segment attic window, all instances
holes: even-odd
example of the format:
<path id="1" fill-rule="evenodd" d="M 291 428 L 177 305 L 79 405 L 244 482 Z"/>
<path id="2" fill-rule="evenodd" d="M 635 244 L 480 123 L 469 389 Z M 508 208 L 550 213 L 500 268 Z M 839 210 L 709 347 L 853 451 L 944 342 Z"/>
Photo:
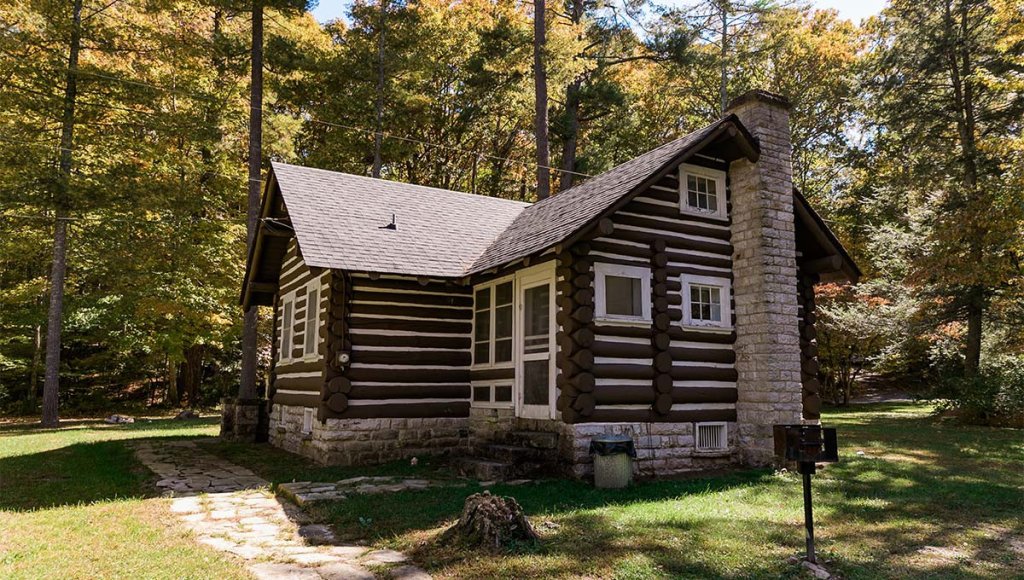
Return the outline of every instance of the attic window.
<path id="1" fill-rule="evenodd" d="M 723 219 L 727 217 L 726 210 L 725 186 L 726 172 L 693 165 L 681 165 L 679 180 L 680 208 L 683 213 L 696 214 Z"/>
<path id="2" fill-rule="evenodd" d="M 609 322 L 648 324 L 651 318 L 650 281 L 651 272 L 649 268 L 643 267 L 596 263 L 594 267 L 595 273 L 595 295 L 596 315 L 599 320 Z"/>

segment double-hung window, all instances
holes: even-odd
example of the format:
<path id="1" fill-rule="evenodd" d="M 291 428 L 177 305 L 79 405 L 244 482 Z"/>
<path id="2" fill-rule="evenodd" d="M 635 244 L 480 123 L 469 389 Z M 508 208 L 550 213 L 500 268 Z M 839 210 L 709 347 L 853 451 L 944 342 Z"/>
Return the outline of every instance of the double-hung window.
<path id="1" fill-rule="evenodd" d="M 281 337 L 279 359 L 281 361 L 288 361 L 292 359 L 292 355 L 294 324 L 294 301 L 291 295 L 287 295 L 282 302 L 281 313 Z"/>
<path id="2" fill-rule="evenodd" d="M 512 362 L 513 344 L 513 282 L 509 280 L 478 287 L 474 293 L 473 362 L 473 366 L 510 366 Z"/>
<path id="3" fill-rule="evenodd" d="M 694 327 L 704 327 L 732 329 L 730 301 L 731 287 L 729 279 L 704 276 L 683 275 L 682 280 L 682 288 L 684 307 L 684 325 Z"/>
<path id="4" fill-rule="evenodd" d="M 510 381 L 483 384 L 474 384 L 472 388 L 472 397 L 473 405 L 482 407 L 493 406 L 497 407 L 508 406 L 512 404 L 512 385 Z"/>
<path id="5" fill-rule="evenodd" d="M 685 213 L 697 214 L 721 218 L 726 218 L 726 175 L 724 171 L 716 170 L 694 165 L 683 164 L 680 168 L 679 182 L 681 211 Z"/>
<path id="6" fill-rule="evenodd" d="M 651 272 L 649 268 L 638 266 L 628 266 L 600 263 L 595 263 L 595 295 L 596 319 L 607 322 L 644 323 L 651 321 L 651 293 L 650 284 Z"/>
<path id="7" fill-rule="evenodd" d="M 312 281 L 307 287 L 306 292 L 306 312 L 304 328 L 304 337 L 303 352 L 304 358 L 310 358 L 318 356 L 317 350 L 319 339 L 319 291 L 320 281 L 318 277 Z"/>

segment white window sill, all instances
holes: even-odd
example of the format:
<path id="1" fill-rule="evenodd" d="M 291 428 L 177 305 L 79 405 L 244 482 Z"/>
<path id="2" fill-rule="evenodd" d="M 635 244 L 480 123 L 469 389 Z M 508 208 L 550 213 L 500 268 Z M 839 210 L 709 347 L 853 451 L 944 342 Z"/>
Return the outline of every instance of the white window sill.
<path id="1" fill-rule="evenodd" d="M 635 319 L 616 318 L 608 317 L 595 317 L 594 321 L 599 324 L 615 326 L 644 327 L 648 327 L 652 325 L 652 320 L 639 318 Z"/>
<path id="2" fill-rule="evenodd" d="M 476 364 L 470 366 L 471 370 L 495 370 L 510 369 L 514 368 L 514 363 L 510 361 L 511 362 L 504 362 L 492 364 Z"/>
<path id="3" fill-rule="evenodd" d="M 728 217 L 722 213 L 714 212 L 707 212 L 691 208 L 687 206 L 680 207 L 680 213 L 684 215 L 690 215 L 700 217 L 708 218 L 724 222 L 728 221 Z"/>
<path id="4" fill-rule="evenodd" d="M 471 408 L 492 409 L 512 409 L 513 407 L 512 402 L 504 403 L 476 402 L 471 402 Z"/>
<path id="5" fill-rule="evenodd" d="M 683 330 L 727 334 L 734 332 L 734 326 L 695 325 L 697 324 L 684 324 L 681 326 Z"/>

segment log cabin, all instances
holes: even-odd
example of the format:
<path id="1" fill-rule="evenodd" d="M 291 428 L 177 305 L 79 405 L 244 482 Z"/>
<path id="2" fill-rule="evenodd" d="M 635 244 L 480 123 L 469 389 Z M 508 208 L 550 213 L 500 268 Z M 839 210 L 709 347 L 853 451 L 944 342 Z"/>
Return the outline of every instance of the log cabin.
<path id="1" fill-rule="evenodd" d="M 273 307 L 274 335 L 268 390 L 271 443 L 328 464 L 368 464 L 428 454 L 452 455 L 467 470 L 489 479 L 543 467 L 585 478 L 591 468 L 590 439 L 600 433 L 631 435 L 637 450 L 636 471 L 646 476 L 733 465 L 763 465 L 773 461 L 772 424 L 818 421 L 821 403 L 816 360 L 814 285 L 822 279 L 856 281 L 861 272 L 826 224 L 793 186 L 788 100 L 755 90 L 734 100 L 722 119 L 542 201 L 531 204 L 273 162 L 265 184 L 260 227 L 249 254 L 241 303 Z"/>

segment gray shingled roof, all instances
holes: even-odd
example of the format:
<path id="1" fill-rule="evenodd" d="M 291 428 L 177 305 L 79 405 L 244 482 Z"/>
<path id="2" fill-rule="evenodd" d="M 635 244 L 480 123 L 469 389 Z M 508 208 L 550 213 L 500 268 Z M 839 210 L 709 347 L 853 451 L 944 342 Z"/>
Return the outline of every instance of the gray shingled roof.
<path id="1" fill-rule="evenodd" d="M 730 116 L 624 163 L 577 186 L 532 205 L 506 200 L 280 163 L 271 164 L 307 265 L 356 271 L 449 277 L 456 277 L 485 271 L 542 251 L 561 242 L 598 217 L 649 178 L 710 135 L 724 123 L 739 123 Z M 397 215 L 397 230 L 379 229 L 390 222 L 392 213 Z"/>
<path id="2" fill-rule="evenodd" d="M 280 189 L 305 262 L 310 266 L 358 271 L 451 277 L 463 276 L 473 263 L 529 204 L 525 203 L 273 162 L 272 169 Z M 380 228 L 391 222 L 394 213 L 398 229 L 392 230 Z"/>

